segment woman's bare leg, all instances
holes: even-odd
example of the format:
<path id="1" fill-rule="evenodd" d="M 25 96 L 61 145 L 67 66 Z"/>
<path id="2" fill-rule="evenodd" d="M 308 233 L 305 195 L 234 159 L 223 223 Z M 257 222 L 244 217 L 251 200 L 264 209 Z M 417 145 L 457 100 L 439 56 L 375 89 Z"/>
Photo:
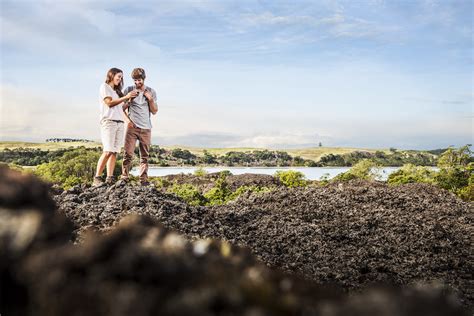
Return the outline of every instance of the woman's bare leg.
<path id="1" fill-rule="evenodd" d="M 96 172 L 95 176 L 97 177 L 101 176 L 106 165 L 111 155 L 111 152 L 103 152 L 97 164 Z"/>
<path id="2" fill-rule="evenodd" d="M 109 158 L 107 161 L 107 176 L 113 176 L 116 162 L 117 154 L 118 153 L 111 153 Z"/>

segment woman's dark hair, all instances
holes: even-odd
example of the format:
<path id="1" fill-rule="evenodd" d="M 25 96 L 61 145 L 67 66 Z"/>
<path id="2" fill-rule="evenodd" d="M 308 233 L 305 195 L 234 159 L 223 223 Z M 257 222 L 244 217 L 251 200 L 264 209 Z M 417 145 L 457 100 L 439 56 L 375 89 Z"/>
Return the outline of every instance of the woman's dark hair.
<path id="1" fill-rule="evenodd" d="M 118 73 L 122 73 L 123 75 L 123 71 L 121 69 L 115 68 L 111 68 L 107 73 L 105 83 L 109 84 L 109 83 L 113 82 L 113 80 L 114 76 Z M 117 93 L 120 96 L 118 97 L 123 97 L 122 89 L 123 87 L 123 76 L 118 86 L 114 86 L 113 88 Z"/>

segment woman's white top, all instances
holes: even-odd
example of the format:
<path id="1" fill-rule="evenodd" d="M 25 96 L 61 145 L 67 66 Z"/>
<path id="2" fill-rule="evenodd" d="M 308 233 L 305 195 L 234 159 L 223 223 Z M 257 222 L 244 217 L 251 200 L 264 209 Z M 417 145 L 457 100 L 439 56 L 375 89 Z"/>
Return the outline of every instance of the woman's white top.
<path id="1" fill-rule="evenodd" d="M 100 98 L 99 102 L 100 106 L 100 121 L 104 120 L 104 119 L 124 121 L 123 102 L 113 107 L 109 107 L 104 101 L 105 97 L 110 97 L 113 99 L 111 100 L 120 99 L 117 93 L 110 85 L 106 83 L 102 83 L 99 90 L 99 94 Z"/>

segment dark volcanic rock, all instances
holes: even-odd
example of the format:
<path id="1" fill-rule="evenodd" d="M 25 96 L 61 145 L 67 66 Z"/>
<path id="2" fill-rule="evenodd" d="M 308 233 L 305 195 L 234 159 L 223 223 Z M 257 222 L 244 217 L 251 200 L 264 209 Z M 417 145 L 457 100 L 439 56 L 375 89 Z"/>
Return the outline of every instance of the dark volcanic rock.
<path id="1" fill-rule="evenodd" d="M 284 185 L 277 179 L 271 175 L 255 174 L 242 174 L 240 175 L 230 175 L 226 176 L 225 181 L 229 189 L 234 190 L 242 186 L 254 186 L 277 187 Z M 219 177 L 221 173 L 217 172 L 215 173 L 211 173 L 200 176 L 189 174 L 181 174 L 171 175 L 160 177 L 172 183 L 183 184 L 191 184 L 199 188 L 205 192 L 212 188 Z"/>
<path id="2" fill-rule="evenodd" d="M 164 228 L 151 218 L 129 216 L 106 235 L 88 236 L 81 245 L 70 245 L 61 249 L 48 250 L 31 257 L 25 265 L 22 273 L 31 283 L 31 291 L 35 294 L 32 305 L 35 315 L 68 315 L 72 314 L 91 315 L 296 315 L 316 312 L 318 305 L 340 299 L 338 293 L 327 289 L 323 290 L 307 282 L 276 273 L 254 259 L 248 251 L 223 242 L 209 240 L 187 241 L 181 236 Z"/>
<path id="3" fill-rule="evenodd" d="M 25 261 L 30 254 L 39 252 L 46 247 L 58 247 L 71 239 L 72 226 L 68 220 L 57 212 L 55 205 L 49 194 L 50 187 L 32 176 L 26 176 L 0 165 L 0 314 L 8 315 L 17 313 L 22 314 L 26 312 L 22 309 L 27 307 L 28 295 L 28 287 L 18 271 L 19 263 Z"/>
<path id="4" fill-rule="evenodd" d="M 384 315 L 389 316 L 408 315 L 467 315 L 453 297 L 447 295 L 444 287 L 416 287 L 375 289 L 348 297 L 331 287 L 317 285 L 313 282 L 270 269 L 259 261 L 247 250 L 224 241 L 208 239 L 188 240 L 176 232 L 168 230 L 151 217 L 137 215 L 128 216 L 115 225 L 119 218 L 131 213 L 147 213 L 167 220 L 169 226 L 194 221 L 198 230 L 187 235 L 194 238 L 202 231 L 217 231 L 222 234 L 226 221 L 219 209 L 191 208 L 173 196 L 162 194 L 151 188 L 131 187 L 75 188 L 55 197 L 58 201 L 63 201 L 71 208 L 63 211 L 73 219 L 76 230 L 84 232 L 82 242 L 78 244 L 70 243 L 72 229 L 62 212 L 54 210 L 54 203 L 47 193 L 48 187 L 36 179 L 2 168 L 0 174 L 0 315 L 228 315 L 311 315 L 334 316 L 350 315 L 359 316 Z M 98 227 L 100 232 L 83 230 L 82 227 Z M 439 237 L 449 233 L 449 229 L 437 230 Z M 85 212 L 86 216 L 71 216 L 78 211 Z M 99 206 L 86 213 L 87 205 Z M 117 193 L 123 200 L 117 208 Z M 213 220 L 217 225 L 208 224 Z"/>
<path id="5" fill-rule="evenodd" d="M 278 179 L 270 175 L 258 174 L 242 174 L 240 175 L 233 175 L 226 178 L 228 184 L 230 189 L 235 190 L 242 186 L 257 186 L 274 187 L 283 186 Z"/>
<path id="6" fill-rule="evenodd" d="M 269 265 L 300 274 L 322 283 L 335 281 L 347 288 L 358 288 L 373 283 L 409 284 L 420 281 L 434 281 L 447 284 L 457 291 L 467 305 L 472 305 L 474 294 L 472 283 L 473 262 L 472 257 L 472 204 L 466 203 L 447 191 L 425 184 L 412 184 L 394 187 L 383 183 L 356 182 L 336 183 L 325 187 L 288 190 L 283 189 L 261 196 L 255 195 L 228 205 L 213 208 L 223 229 L 214 235 L 251 248 L 256 255 Z"/>
<path id="7" fill-rule="evenodd" d="M 191 207 L 176 197 L 158 192 L 152 188 L 130 187 L 116 187 L 85 190 L 82 194 L 93 196 L 89 202 L 67 201 L 62 195 L 57 199 L 62 209 L 80 228 L 92 225 L 104 230 L 111 226 L 123 215 L 133 213 L 150 215 L 168 227 L 176 229 L 190 238 L 210 237 L 224 239 L 234 244 L 249 247 L 254 254 L 269 266 L 300 275 L 320 283 L 337 283 L 348 289 L 360 289 L 374 283 L 384 283 L 401 285 L 431 282 L 445 284 L 458 294 L 465 304 L 471 306 L 473 300 L 471 247 L 472 205 L 464 202 L 448 192 L 429 185 L 415 184 L 394 187 L 381 183 L 357 182 L 337 183 L 324 187 L 311 187 L 295 189 L 282 188 L 263 195 L 249 195 L 227 205 L 215 207 Z"/>

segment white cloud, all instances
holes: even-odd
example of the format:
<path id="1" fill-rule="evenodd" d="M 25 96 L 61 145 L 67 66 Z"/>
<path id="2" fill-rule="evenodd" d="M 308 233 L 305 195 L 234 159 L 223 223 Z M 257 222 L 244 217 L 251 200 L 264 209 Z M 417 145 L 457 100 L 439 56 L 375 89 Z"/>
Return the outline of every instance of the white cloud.
<path id="1" fill-rule="evenodd" d="M 230 21 L 235 26 L 232 28 L 237 30 L 241 33 L 249 33 L 256 32 L 263 27 L 271 34 L 270 41 L 262 40 L 261 46 L 265 45 L 270 49 L 272 48 L 271 44 L 284 45 L 292 45 L 312 43 L 321 41 L 345 38 L 354 39 L 368 39 L 372 41 L 383 42 L 392 41 L 399 42 L 401 27 L 397 25 L 383 24 L 377 21 L 348 15 L 341 10 L 331 11 L 324 14 L 319 13 L 311 15 L 305 14 L 293 14 L 289 15 L 281 14 L 275 14 L 269 11 L 260 13 L 247 13 L 235 18 Z"/>
<path id="2" fill-rule="evenodd" d="M 324 25 L 339 24 L 345 22 L 346 18 L 340 13 L 335 13 L 333 15 L 319 19 L 317 24 Z"/>
<path id="3" fill-rule="evenodd" d="M 282 16 L 275 15 L 270 12 L 266 12 L 258 14 L 246 14 L 242 16 L 241 22 L 242 22 L 251 26 L 256 26 L 264 24 L 268 25 L 285 24 L 314 24 L 315 20 L 314 17 L 305 15 L 292 15 Z"/>
<path id="4" fill-rule="evenodd" d="M 425 9 L 433 16 L 424 20 L 407 11 L 380 12 L 380 7 L 390 10 L 394 4 L 374 2 L 370 12 L 347 9 L 352 4 L 335 1 L 262 5 L 228 1 L 107 1 L 83 1 L 63 0 L 13 1 L 3 0 L 1 13 L 2 81 L 12 83 L 1 88 L 1 138 L 73 136 L 99 139 L 96 99 L 97 88 L 109 67 L 116 66 L 123 69 L 128 80 L 131 68 L 142 65 L 150 76 L 150 84 L 159 90 L 161 109 L 155 121 L 154 136 L 163 141 L 186 141 L 190 142 L 272 146 L 294 143 L 304 145 L 316 134 L 326 135 L 332 143 L 398 142 L 419 139 L 466 139 L 471 134 L 472 122 L 457 119 L 457 115 L 466 115 L 466 108 L 472 105 L 472 97 L 461 97 L 472 77 L 441 64 L 433 73 L 418 71 L 418 67 L 433 67 L 422 53 L 415 56 L 408 44 L 401 53 L 409 54 L 403 62 L 385 59 L 389 56 L 398 56 L 398 47 L 391 53 L 379 44 L 376 48 L 365 43 L 381 42 L 410 33 L 415 41 L 426 39 L 416 32 L 420 26 L 432 25 L 441 26 L 448 30 L 461 26 L 456 20 L 437 15 L 437 9 Z M 473 51 L 451 43 L 449 49 L 459 49 L 461 57 Z M 471 24 L 462 22 L 463 37 L 472 35 Z M 395 15 L 408 13 L 406 24 Z M 456 17 L 458 13 L 450 9 L 448 15 Z M 27 88 L 27 98 L 22 88 Z"/>
<path id="5" fill-rule="evenodd" d="M 27 89 L 10 85 L 2 85 L 0 88 L 0 138 L 5 140 L 22 138 L 26 139 L 43 140 L 50 137 L 78 137 L 83 138 L 98 139 L 98 110 L 94 111 L 84 111 L 84 103 L 81 102 L 81 98 L 76 98 L 53 91 L 36 91 L 32 89 Z M 97 105 L 94 109 L 98 109 Z"/>
<path id="6" fill-rule="evenodd" d="M 1 40 L 2 44 L 21 51 L 24 55 L 33 54 L 43 56 L 45 60 L 70 61 L 88 61 L 97 60 L 109 55 L 118 58 L 132 58 L 139 51 L 142 59 L 155 58 L 160 55 L 160 48 L 142 37 L 133 36 L 133 33 L 149 30 L 153 21 L 147 16 L 130 16 L 117 14 L 107 8 L 102 8 L 91 5 L 87 7 L 83 5 L 59 2 L 53 6 L 45 2 L 18 2 L 15 7 L 5 6 L 1 22 L 2 32 Z"/>

